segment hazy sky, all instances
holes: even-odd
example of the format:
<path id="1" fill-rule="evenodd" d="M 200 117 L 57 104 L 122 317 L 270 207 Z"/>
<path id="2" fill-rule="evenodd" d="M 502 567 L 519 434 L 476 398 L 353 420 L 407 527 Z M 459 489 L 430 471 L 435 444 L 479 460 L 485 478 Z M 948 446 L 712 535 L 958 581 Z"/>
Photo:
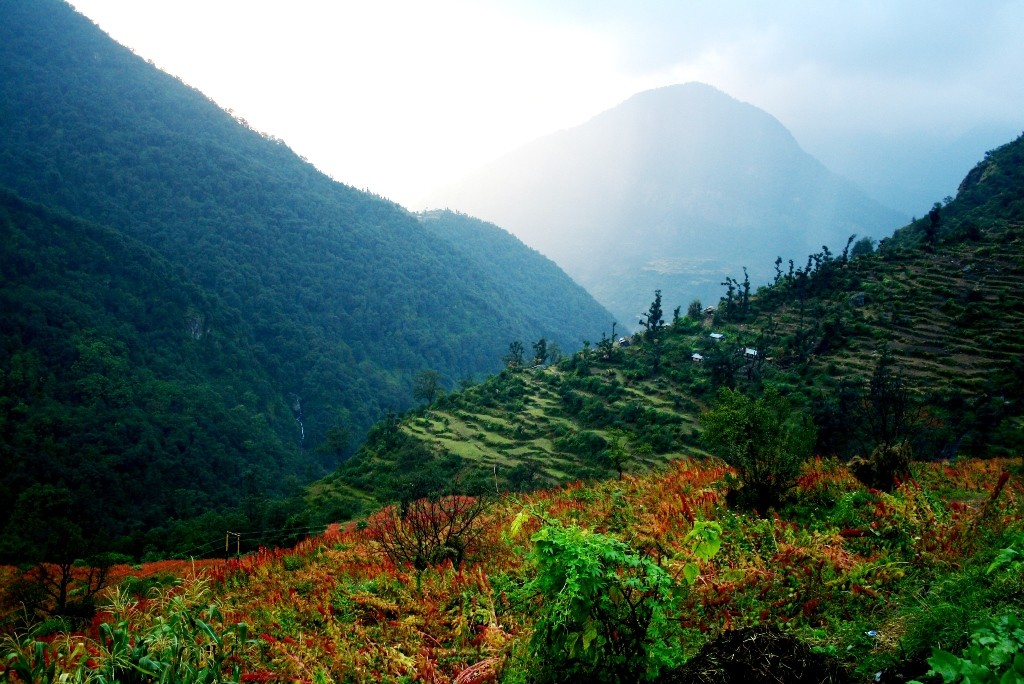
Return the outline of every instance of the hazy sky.
<path id="1" fill-rule="evenodd" d="M 253 127 L 276 136 L 339 181 L 370 190 L 415 209 L 427 192 L 537 137 L 578 124 L 644 89 L 694 80 L 708 83 L 777 117 L 809 152 L 840 173 L 876 162 L 865 151 L 877 141 L 878 164 L 885 164 L 885 142 L 925 138 L 942 145 L 983 127 L 1022 132 L 1024 124 L 1024 1 L 780 0 L 769 2 L 642 0 L 76 0 L 72 3 L 113 37 L 248 120 Z"/>

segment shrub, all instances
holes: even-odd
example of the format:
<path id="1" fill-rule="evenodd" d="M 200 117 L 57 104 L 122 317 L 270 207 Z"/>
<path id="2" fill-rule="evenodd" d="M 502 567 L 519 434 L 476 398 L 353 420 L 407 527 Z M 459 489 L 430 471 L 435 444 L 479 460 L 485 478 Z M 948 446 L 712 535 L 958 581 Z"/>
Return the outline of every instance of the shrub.
<path id="1" fill-rule="evenodd" d="M 756 508 L 766 508 L 777 504 L 795 482 L 803 463 L 809 458 L 816 439 L 815 428 L 806 415 L 790 407 L 789 403 L 773 388 L 768 388 L 762 397 L 752 400 L 739 392 L 728 388 L 720 388 L 716 407 L 702 414 L 703 441 L 718 455 L 736 470 L 741 484 L 740 499 L 746 504 Z"/>
<path id="2" fill-rule="evenodd" d="M 556 523 L 544 526 L 532 537 L 535 545 L 532 557 L 539 571 L 530 588 L 545 599 L 530 644 L 531 654 L 538 664 L 534 677 L 535 682 L 562 682 L 583 681 L 602 682 L 639 681 L 645 677 L 652 658 L 658 660 L 669 625 L 664 615 L 671 598 L 672 581 L 669 575 L 652 560 L 635 554 L 626 544 L 610 536 Z"/>
<path id="3" fill-rule="evenodd" d="M 856 457 L 850 461 L 849 468 L 852 474 L 859 480 L 867 486 L 891 493 L 896 486 L 898 480 L 905 480 L 909 472 L 912 459 L 912 450 L 909 443 L 905 441 L 897 445 L 880 444 L 872 453 L 868 459 Z"/>
<path id="4" fill-rule="evenodd" d="M 646 681 L 678 658 L 678 649 L 672 646 L 680 626 L 667 619 L 677 588 L 671 576 L 654 560 L 633 551 L 628 545 L 612 536 L 549 520 L 532 538 L 534 545 L 531 557 L 537 568 L 537 577 L 525 588 L 543 599 L 528 650 L 535 665 L 532 682 L 633 682 Z M 721 527 L 714 523 L 698 522 L 688 535 L 689 559 L 681 569 L 686 583 L 694 583 L 699 572 L 697 561 L 708 561 L 720 548 Z M 513 526 L 513 531 L 525 519 L 522 513 Z"/>
<path id="5" fill-rule="evenodd" d="M 420 572 L 431 566 L 449 562 L 458 567 L 479 545 L 483 534 L 479 519 L 489 508 L 490 500 L 484 497 L 449 496 L 434 500 L 425 498 L 414 501 L 405 506 L 390 506 L 369 519 L 366 533 L 392 561 L 398 564 L 410 564 Z"/>
<path id="6" fill-rule="evenodd" d="M 556 450 L 589 459 L 594 460 L 608 445 L 605 439 L 595 432 L 585 430 L 579 432 L 575 432 L 555 439 L 553 444 Z"/>

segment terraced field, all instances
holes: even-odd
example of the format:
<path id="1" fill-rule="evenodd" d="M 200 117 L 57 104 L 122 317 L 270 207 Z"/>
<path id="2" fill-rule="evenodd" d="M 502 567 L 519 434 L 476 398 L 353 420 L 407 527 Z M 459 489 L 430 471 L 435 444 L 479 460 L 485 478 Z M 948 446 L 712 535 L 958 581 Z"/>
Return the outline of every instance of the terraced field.
<path id="1" fill-rule="evenodd" d="M 403 432 L 438 451 L 456 454 L 504 480 L 512 469 L 525 466 L 534 486 L 540 483 L 559 483 L 590 476 L 607 476 L 615 469 L 600 453 L 616 439 L 631 451 L 628 468 L 647 468 L 681 456 L 703 454 L 694 439 L 700 407 L 678 385 L 628 377 L 621 364 L 626 350 L 615 350 L 615 360 L 594 360 L 588 374 L 582 376 L 553 366 L 504 373 L 476 387 L 440 400 L 403 424 Z M 657 449 L 645 440 L 645 427 L 660 424 L 668 428 L 668 437 L 662 436 Z M 674 343 L 695 345 L 700 335 L 692 334 Z M 587 435 L 587 445 L 573 447 L 572 436 Z M 682 367 L 689 376 L 693 369 Z"/>
<path id="2" fill-rule="evenodd" d="M 812 356 L 812 363 L 829 363 L 834 369 L 833 374 L 865 378 L 870 377 L 880 344 L 886 344 L 913 387 L 920 391 L 934 391 L 946 388 L 978 393 L 1024 355 L 1024 249 L 1017 229 L 994 234 L 984 244 L 967 243 L 940 248 L 931 253 L 899 254 L 879 259 L 863 259 L 852 263 L 845 284 L 812 304 L 817 318 L 836 313 L 840 322 L 839 339 L 819 329 L 813 347 L 828 350 Z M 799 327 L 797 307 L 789 304 L 774 312 L 781 334 L 794 334 Z M 785 354 L 780 347 L 774 353 Z"/>

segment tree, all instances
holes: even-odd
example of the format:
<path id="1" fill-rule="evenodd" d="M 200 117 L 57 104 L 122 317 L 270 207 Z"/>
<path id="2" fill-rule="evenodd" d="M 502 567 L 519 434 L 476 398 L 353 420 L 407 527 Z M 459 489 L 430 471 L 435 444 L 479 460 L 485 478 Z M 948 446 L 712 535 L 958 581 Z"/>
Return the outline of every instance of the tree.
<path id="1" fill-rule="evenodd" d="M 740 349 L 734 345 L 728 344 L 723 341 L 715 344 L 705 352 L 704 366 L 707 368 L 708 378 L 712 388 L 728 387 L 733 388 L 736 384 L 736 374 L 740 367 Z"/>
<path id="2" fill-rule="evenodd" d="M 745 266 L 741 269 L 743 270 L 744 278 L 740 292 L 741 304 L 741 312 L 745 317 L 748 312 L 751 288 L 748 271 Z"/>
<path id="3" fill-rule="evenodd" d="M 874 445 L 893 446 L 910 437 L 918 418 L 918 413 L 912 396 L 904 378 L 897 370 L 891 352 L 887 346 L 883 344 L 868 387 L 868 392 L 861 403 L 860 416 Z"/>
<path id="4" fill-rule="evenodd" d="M 727 288 L 724 300 L 719 307 L 720 312 L 724 319 L 731 319 L 734 314 L 735 298 L 738 282 L 729 276 L 726 276 L 725 280 L 719 284 Z"/>
<path id="5" fill-rule="evenodd" d="M 690 302 L 687 311 L 687 317 L 693 320 L 700 320 L 703 316 L 703 307 L 700 299 L 696 298 Z"/>
<path id="6" fill-rule="evenodd" d="M 869 237 L 863 237 L 856 241 L 853 245 L 850 252 L 850 258 L 854 259 L 863 256 L 873 254 L 875 247 L 875 241 Z"/>
<path id="7" fill-rule="evenodd" d="M 861 430 L 860 445 L 869 456 L 856 455 L 848 464 L 852 473 L 861 481 L 871 487 L 888 491 L 896 485 L 896 480 L 906 478 L 913 456 L 911 444 L 921 417 L 921 410 L 915 401 L 902 375 L 895 367 L 895 363 L 887 346 L 883 344 L 866 393 L 859 398 L 854 414 Z"/>
<path id="8" fill-rule="evenodd" d="M 651 304 L 648 313 L 638 322 L 646 329 L 646 338 L 653 339 L 664 326 L 664 322 L 661 301 L 661 290 L 655 290 L 655 300 Z"/>
<path id="9" fill-rule="evenodd" d="M 534 355 L 533 360 L 533 365 L 541 365 L 545 364 L 548 358 L 547 340 L 543 337 L 542 337 L 533 344 Z"/>
<path id="10" fill-rule="evenodd" d="M 413 395 L 415 399 L 424 401 L 427 404 L 431 404 L 443 390 L 440 380 L 440 375 L 436 370 L 428 369 L 419 372 L 415 377 L 413 383 Z"/>
<path id="11" fill-rule="evenodd" d="M 737 391 L 726 388 L 719 389 L 716 407 L 703 413 L 701 417 L 702 437 L 705 444 L 737 471 L 742 488 L 739 493 L 742 502 L 760 510 L 777 505 L 792 486 L 804 461 L 811 456 L 816 437 L 815 429 L 809 417 L 791 407 L 788 401 L 771 386 L 755 401 Z"/>
<path id="12" fill-rule="evenodd" d="M 844 266 L 849 262 L 851 246 L 857 238 L 856 234 L 851 234 L 848 238 L 842 253 L 841 258 L 841 262 Z"/>
<path id="13" fill-rule="evenodd" d="M 608 445 L 606 449 L 607 456 L 613 467 L 617 471 L 619 479 L 622 479 L 626 465 L 634 459 L 628 443 L 626 434 L 621 430 L 617 429 L 613 429 L 608 431 L 607 439 Z"/>
<path id="14" fill-rule="evenodd" d="M 506 367 L 510 369 L 517 369 L 522 367 L 524 363 L 524 358 L 525 350 L 521 341 L 516 340 L 510 343 L 508 353 L 503 357 L 503 361 Z"/>
<path id="15" fill-rule="evenodd" d="M 348 447 L 351 437 L 351 432 L 345 425 L 336 425 L 329 428 L 325 434 L 323 442 L 315 448 L 316 453 L 331 457 L 332 464 L 328 464 L 335 468 Z"/>
<path id="16" fill-rule="evenodd" d="M 941 223 L 941 214 L 942 204 L 936 201 L 928 214 L 928 222 L 925 227 L 925 234 L 926 240 L 929 245 L 934 245 L 936 241 Z"/>
<path id="17" fill-rule="evenodd" d="M 548 360 L 552 364 L 558 363 L 562 359 L 563 355 L 560 346 L 554 341 L 550 341 L 547 345 Z"/>
<path id="18" fill-rule="evenodd" d="M 76 504 L 71 491 L 66 488 L 45 484 L 34 484 L 21 493 L 15 503 L 13 512 L 3 532 L 0 555 L 7 560 L 33 562 L 34 566 L 26 575 L 26 580 L 37 587 L 46 600 L 36 607 L 46 613 L 81 617 L 92 617 L 92 597 L 105 586 L 107 573 L 114 560 L 107 554 L 85 559 L 92 546 L 75 512 Z M 86 560 L 90 561 L 77 573 L 76 566 Z"/>
<path id="19" fill-rule="evenodd" d="M 389 559 L 398 564 L 411 564 L 420 574 L 429 567 L 449 562 L 456 568 L 480 550 L 485 536 L 479 519 L 490 509 L 491 500 L 483 496 L 475 497 L 456 495 L 451 495 L 440 498 L 423 498 L 410 502 L 407 506 L 392 505 L 373 516 L 368 521 L 367 534 L 380 548 Z"/>
<path id="20" fill-rule="evenodd" d="M 602 338 L 597 344 L 597 348 L 598 354 L 601 359 L 606 361 L 611 360 L 615 349 L 613 339 L 606 336 L 606 334 L 602 332 Z"/>

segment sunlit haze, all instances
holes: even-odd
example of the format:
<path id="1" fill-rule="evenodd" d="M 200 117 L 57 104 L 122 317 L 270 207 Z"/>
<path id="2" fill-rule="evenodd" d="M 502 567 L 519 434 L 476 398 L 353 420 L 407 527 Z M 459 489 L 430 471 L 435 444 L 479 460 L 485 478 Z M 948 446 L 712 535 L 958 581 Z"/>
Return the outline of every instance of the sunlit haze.
<path id="1" fill-rule="evenodd" d="M 835 171 L 881 188 L 922 174 L 895 161 L 917 142 L 935 150 L 973 136 L 993 147 L 1024 129 L 1024 40 L 1024 2 L 848 2 L 718 3 L 658 1 L 545 3 L 538 0 L 408 0 L 275 2 L 244 0 L 79 0 L 73 4 L 119 42 L 200 90 L 259 130 L 278 137 L 335 179 L 417 208 L 430 191 L 533 139 L 581 123 L 644 89 L 698 80 L 770 112 L 791 130 L 802 146 Z M 940 194 L 956 189 L 926 187 L 920 192 Z"/>

